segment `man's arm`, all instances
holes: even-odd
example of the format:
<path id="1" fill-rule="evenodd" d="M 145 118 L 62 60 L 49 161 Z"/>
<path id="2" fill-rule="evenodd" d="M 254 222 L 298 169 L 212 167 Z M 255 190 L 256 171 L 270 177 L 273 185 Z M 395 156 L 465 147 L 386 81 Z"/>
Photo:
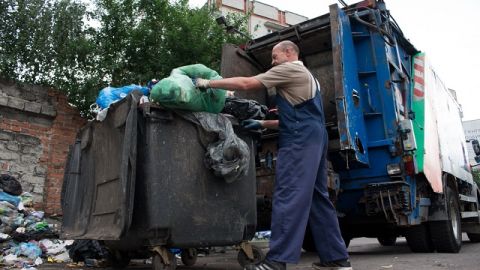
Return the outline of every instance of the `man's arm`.
<path id="1" fill-rule="evenodd" d="M 278 129 L 279 124 L 279 120 L 261 120 L 261 124 L 262 128 L 273 129 Z"/>
<path id="2" fill-rule="evenodd" d="M 232 90 L 248 91 L 249 90 L 260 90 L 265 89 L 265 86 L 258 80 L 254 77 L 231 77 L 233 78 L 228 78 L 216 80 L 211 80 L 197 79 L 196 85 L 206 88 L 216 88 Z"/>

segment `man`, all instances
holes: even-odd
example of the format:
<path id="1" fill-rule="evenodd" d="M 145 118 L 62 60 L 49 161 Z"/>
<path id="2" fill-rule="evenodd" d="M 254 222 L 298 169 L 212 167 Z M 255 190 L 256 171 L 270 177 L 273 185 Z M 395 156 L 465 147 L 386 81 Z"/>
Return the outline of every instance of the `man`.
<path id="1" fill-rule="evenodd" d="M 309 221 L 320 262 L 312 265 L 313 269 L 351 269 L 345 244 L 340 233 L 336 211 L 328 197 L 327 182 L 327 162 L 326 158 L 328 141 L 319 84 L 299 59 L 299 49 L 292 41 L 282 41 L 272 48 L 272 68 L 265 73 L 252 77 L 236 77 L 210 81 L 197 78 L 196 86 L 202 88 L 219 88 L 246 91 L 276 87 L 277 91 L 276 99 L 279 112 L 279 120 L 269 120 L 263 121 L 247 120 L 243 127 L 251 129 L 270 128 L 279 128 L 279 147 L 276 168 L 276 177 L 273 201 L 270 248 L 265 260 L 253 265 L 248 265 L 244 269 L 261 270 L 285 270 L 287 263 L 299 263 L 306 226 Z"/>

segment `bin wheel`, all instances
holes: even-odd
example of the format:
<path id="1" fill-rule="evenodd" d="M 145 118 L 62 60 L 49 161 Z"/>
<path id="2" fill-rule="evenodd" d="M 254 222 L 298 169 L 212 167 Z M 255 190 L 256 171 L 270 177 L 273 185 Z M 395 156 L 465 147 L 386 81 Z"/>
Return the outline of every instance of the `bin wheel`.
<path id="1" fill-rule="evenodd" d="M 186 266 L 192 266 L 196 263 L 198 254 L 197 249 L 193 248 L 188 248 L 190 249 L 183 249 L 180 254 L 182 263 Z"/>
<path id="2" fill-rule="evenodd" d="M 171 253 L 168 253 L 170 264 L 167 265 L 159 254 L 154 254 L 153 258 L 152 259 L 152 270 L 175 270 L 177 265 L 175 256 Z"/>
<path id="3" fill-rule="evenodd" d="M 110 252 L 111 254 L 109 258 L 110 265 L 114 268 L 117 269 L 121 269 L 127 267 L 129 264 L 131 259 L 128 254 L 128 253 L 124 251 L 115 250 Z"/>
<path id="4" fill-rule="evenodd" d="M 252 245 L 253 259 L 254 260 L 249 259 L 246 253 L 241 249 L 239 250 L 237 258 L 239 264 L 243 267 L 244 267 L 248 264 L 255 264 L 263 260 L 264 259 L 264 255 L 262 250 L 258 247 Z"/>

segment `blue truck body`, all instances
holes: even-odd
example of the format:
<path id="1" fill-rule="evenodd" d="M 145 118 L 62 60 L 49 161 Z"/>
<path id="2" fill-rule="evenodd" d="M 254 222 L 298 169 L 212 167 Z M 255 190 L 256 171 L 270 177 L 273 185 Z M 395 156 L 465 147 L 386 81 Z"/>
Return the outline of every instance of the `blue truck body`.
<path id="1" fill-rule="evenodd" d="M 441 188 L 431 186 L 433 182 L 417 164 L 424 158 L 417 148 L 417 140 L 424 151 L 429 151 L 420 140 L 428 141 L 429 137 L 419 137 L 414 131 L 425 128 L 416 119 L 426 113 L 414 108 L 415 100 L 414 91 L 418 73 L 414 68 L 414 60 L 420 53 L 405 37 L 383 1 L 365 1 L 344 8 L 334 5 L 330 6 L 330 13 L 253 40 L 243 47 L 228 45 L 223 48 L 222 76 L 251 76 L 269 69 L 271 48 L 281 40 L 291 40 L 299 46 L 303 62 L 320 81 L 329 137 L 329 159 L 332 167 L 329 176 L 330 195 L 336 206 L 344 238 L 347 243 L 354 237 L 376 237 L 383 245 L 393 244 L 397 236 L 405 236 L 412 251 L 427 252 L 436 250 L 442 252 L 459 252 L 461 244 L 461 232 L 467 232 L 472 241 L 478 241 L 480 234 L 478 203 L 479 194 L 477 186 L 472 180 L 468 165 L 461 160 L 451 164 L 462 164 L 460 174 L 447 169 L 449 153 L 441 152 L 439 159 L 444 168 L 441 172 Z M 257 185 L 259 228 L 268 228 L 269 202 L 274 179 L 274 172 L 271 167 L 266 167 L 267 153 L 276 153 L 276 132 L 266 132 L 260 140 L 257 156 Z M 270 89 L 264 92 L 241 94 L 246 98 L 251 98 L 274 108 L 274 91 Z M 458 106 L 442 117 L 451 117 L 456 124 L 461 120 Z M 458 151 L 465 156 L 465 138 L 460 135 L 453 138 L 458 141 Z M 440 141 L 448 130 L 438 130 L 438 134 L 428 133 Z M 451 95 L 447 93 L 445 102 L 458 105 Z M 435 91 L 450 91 L 431 87 L 430 96 L 435 97 Z M 309 235 L 307 231 L 304 249 L 313 249 L 308 245 Z"/>

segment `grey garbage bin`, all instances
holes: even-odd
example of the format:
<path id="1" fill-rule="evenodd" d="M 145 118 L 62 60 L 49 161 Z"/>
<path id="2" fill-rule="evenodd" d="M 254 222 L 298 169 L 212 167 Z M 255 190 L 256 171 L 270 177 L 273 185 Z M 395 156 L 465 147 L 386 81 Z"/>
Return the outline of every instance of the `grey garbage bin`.
<path id="1" fill-rule="evenodd" d="M 254 237 L 256 221 L 255 169 L 253 151 L 253 141 L 248 134 L 238 134 L 251 149 L 249 169 L 246 175 L 229 184 L 217 176 L 204 164 L 205 150 L 205 139 L 196 125 L 171 111 L 149 107 L 138 108 L 139 93 L 134 93 L 111 106 L 103 122 L 93 121 L 86 125 L 78 134 L 76 142 L 71 148 L 66 167 L 62 195 L 63 220 L 62 237 L 69 239 L 99 239 L 124 258 L 131 251 L 157 249 L 160 255 L 168 247 L 188 248 L 235 245 Z M 164 253 L 159 260 L 164 263 L 167 259 Z"/>

